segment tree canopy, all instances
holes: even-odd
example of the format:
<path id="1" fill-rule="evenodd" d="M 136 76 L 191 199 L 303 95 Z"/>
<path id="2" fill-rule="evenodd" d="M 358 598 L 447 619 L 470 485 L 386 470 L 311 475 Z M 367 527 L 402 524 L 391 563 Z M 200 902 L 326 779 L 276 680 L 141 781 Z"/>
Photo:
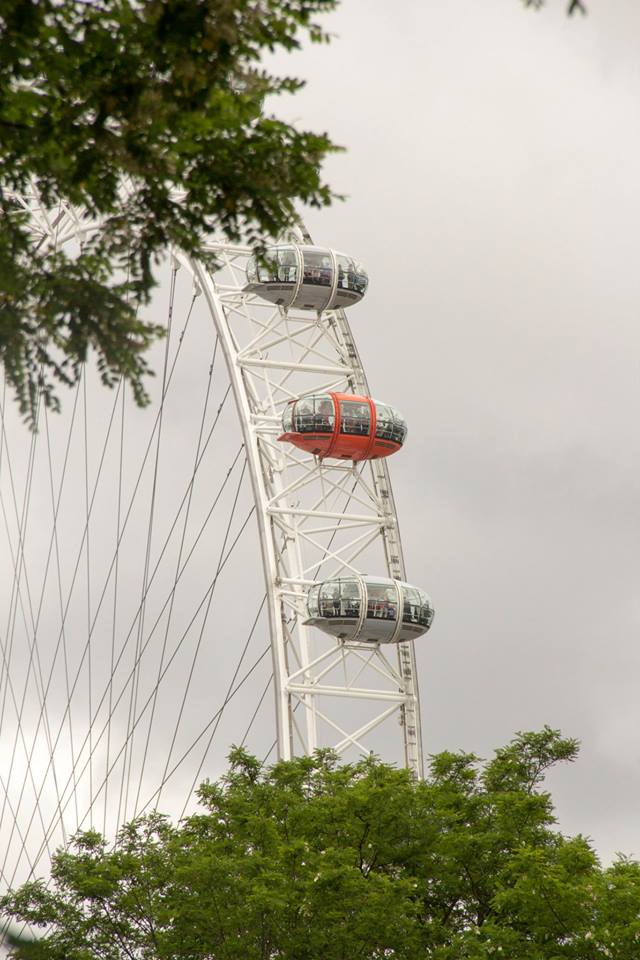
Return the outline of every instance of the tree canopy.
<path id="1" fill-rule="evenodd" d="M 56 406 L 56 383 L 75 383 L 90 347 L 94 347 L 105 383 L 127 377 L 139 402 L 144 402 L 145 347 L 163 331 L 140 318 L 138 308 L 149 300 L 157 260 L 170 245 L 206 260 L 202 241 L 214 228 L 222 228 L 231 240 L 279 233 L 295 221 L 295 202 L 324 206 L 333 198 L 319 171 L 322 161 L 335 147 L 327 135 L 305 131 L 278 119 L 268 108 L 274 96 L 298 91 L 302 81 L 272 75 L 260 65 L 266 53 L 297 48 L 305 37 L 317 42 L 327 39 L 315 17 L 335 8 L 334 0 L 65 0 L 5 0 L 0 6 L 0 355 L 24 411 L 33 415 L 38 396 Z M 56 222 L 70 206 L 85 223 L 99 222 L 99 229 L 87 229 L 81 249 L 55 242 L 45 247 L 29 228 L 29 215 L 15 198 L 35 193 L 48 214 L 54 236 Z"/>
<path id="2" fill-rule="evenodd" d="M 23 412 L 33 421 L 38 402 L 59 406 L 58 384 L 74 384 L 92 347 L 104 382 L 112 386 L 121 376 L 129 380 L 138 403 L 145 403 L 146 348 L 164 329 L 142 318 L 139 309 L 149 302 L 159 258 L 173 245 L 190 255 L 210 260 L 202 243 L 212 229 L 222 228 L 231 240 L 276 235 L 294 223 L 296 201 L 315 206 L 329 205 L 333 194 L 320 173 L 325 156 L 337 149 L 327 134 L 301 130 L 269 112 L 273 97 L 301 89 L 301 80 L 273 76 L 260 65 L 267 53 L 298 48 L 304 40 L 321 41 L 328 39 L 316 17 L 335 9 L 335 0 L 48 0 L 4 0 L 0 6 L 0 359 Z M 53 242 L 46 244 L 30 227 L 29 212 L 15 198 L 34 195 L 49 222 Z M 81 245 L 57 242 L 57 226 L 70 209 L 86 228 Z M 586 11 L 580 0 L 569 0 L 568 12 Z M 541 7 L 545 0 L 523 0 L 526 6 Z"/>
<path id="3" fill-rule="evenodd" d="M 229 771 L 218 783 L 204 783 L 198 791 L 203 810 L 175 826 L 156 812 L 126 825 L 114 846 L 108 847 L 98 833 L 84 832 L 54 858 L 51 885 L 35 881 L 3 897 L 1 908 L 16 922 L 26 922 L 46 932 L 35 942 L 14 948 L 17 956 L 34 960 L 143 960 L 266 960 L 352 960 L 358 958 L 513 960 L 636 960 L 640 939 L 640 864 L 622 859 L 603 870 L 585 837 L 564 837 L 556 827 L 551 798 L 542 781 L 549 767 L 575 758 L 577 743 L 548 728 L 519 735 L 486 763 L 469 754 L 444 752 L 431 758 L 429 776 L 422 782 L 373 758 L 342 767 L 327 751 L 264 768 L 242 750 L 233 751 Z"/>

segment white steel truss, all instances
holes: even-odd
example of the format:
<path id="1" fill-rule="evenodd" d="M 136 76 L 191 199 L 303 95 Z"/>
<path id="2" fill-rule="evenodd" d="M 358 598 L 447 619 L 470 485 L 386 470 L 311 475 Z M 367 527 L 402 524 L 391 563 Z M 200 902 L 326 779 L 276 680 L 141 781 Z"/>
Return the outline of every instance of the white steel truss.
<path id="1" fill-rule="evenodd" d="M 193 275 L 198 291 L 204 298 L 224 355 L 238 414 L 253 492 L 266 589 L 275 696 L 276 739 L 279 757 L 286 758 L 327 746 L 344 755 L 388 751 L 393 757 L 400 732 L 405 765 L 419 778 L 423 773 L 419 698 L 413 643 L 382 645 L 339 643 L 305 624 L 307 591 L 312 583 L 348 572 L 406 579 L 399 530 L 387 462 L 383 459 L 360 464 L 318 459 L 280 441 L 282 411 L 289 401 L 302 395 L 333 391 L 370 395 L 364 370 L 344 310 L 313 312 L 279 308 L 245 292 L 246 268 L 251 248 L 222 241 L 209 244 L 221 269 L 213 273 L 176 251 L 173 258 Z M 29 213 L 38 244 L 81 244 L 93 227 L 62 203 L 55 211 L 46 212 L 35 195 L 17 199 Z M 312 242 L 302 229 L 290 239 L 302 243 Z M 355 308 L 355 317 L 366 314 L 366 303 Z"/>
<path id="2" fill-rule="evenodd" d="M 278 441 L 283 407 L 296 396 L 332 391 L 369 395 L 369 387 L 344 310 L 331 310 L 316 316 L 310 312 L 276 307 L 244 291 L 246 265 L 251 249 L 223 243 L 210 245 L 221 267 L 213 276 L 198 263 L 187 263 L 206 298 L 222 344 L 240 418 L 257 509 L 258 525 L 268 599 L 275 685 L 278 752 L 282 759 L 326 745 L 341 753 L 354 746 L 358 752 L 368 752 L 367 736 L 382 725 L 401 724 L 406 766 L 418 777 L 423 775 L 419 700 L 413 644 L 379 645 L 340 643 L 304 625 L 309 584 L 346 572 L 380 574 L 402 580 L 406 579 L 399 530 L 387 463 L 382 459 L 359 465 L 318 459 Z M 350 703 L 365 702 L 370 714 L 364 719 L 342 710 L 338 724 L 334 704 L 345 697 Z M 311 242 L 302 229 L 293 241 Z"/>

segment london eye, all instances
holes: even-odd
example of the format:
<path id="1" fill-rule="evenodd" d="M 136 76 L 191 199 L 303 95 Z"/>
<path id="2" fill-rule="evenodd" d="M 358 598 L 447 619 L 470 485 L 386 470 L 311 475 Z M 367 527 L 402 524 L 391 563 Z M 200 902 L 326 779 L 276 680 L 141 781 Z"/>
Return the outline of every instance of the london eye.
<path id="1" fill-rule="evenodd" d="M 230 743 L 244 745 L 267 763 L 329 747 L 346 760 L 372 752 L 405 765 L 418 778 L 422 772 L 420 711 L 414 645 L 431 626 L 433 607 L 421 584 L 408 584 L 388 465 L 390 455 L 406 455 L 407 423 L 388 398 L 373 400 L 346 313 L 353 307 L 354 323 L 365 337 L 367 273 L 355 257 L 315 245 L 301 226 L 256 260 L 251 248 L 214 236 L 208 244 L 216 271 L 174 250 L 164 265 L 164 280 L 150 309 L 167 334 L 156 348 L 151 406 L 140 410 L 127 397 L 124 383 L 105 391 L 89 361 L 59 415 L 39 404 L 36 432 L 23 425 L 6 386 L 1 396 L 0 495 L 3 584 L 0 629 L 0 865 L 3 889 L 46 872 L 51 853 L 79 829 L 93 828 L 113 837 L 124 821 L 155 807 L 179 816 L 187 810 L 198 781 L 220 774 Z M 35 195 L 19 197 L 40 244 L 79 245 L 88 228 L 72 208 L 61 205 L 53 217 Z"/>

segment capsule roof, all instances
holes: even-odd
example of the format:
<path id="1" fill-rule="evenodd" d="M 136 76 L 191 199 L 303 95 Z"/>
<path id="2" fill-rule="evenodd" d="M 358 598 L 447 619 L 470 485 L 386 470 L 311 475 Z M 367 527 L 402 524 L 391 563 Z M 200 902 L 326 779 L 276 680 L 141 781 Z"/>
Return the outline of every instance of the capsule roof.
<path id="1" fill-rule="evenodd" d="M 345 642 L 384 643 L 397 643 L 413 640 L 427 632 L 433 620 L 434 610 L 431 600 L 425 592 L 404 582 L 384 577 L 370 576 L 352 576 L 327 580 L 311 587 L 308 596 L 308 608 L 309 618 L 306 622 Z"/>
<path id="2" fill-rule="evenodd" d="M 362 299 L 368 284 L 368 276 L 362 265 L 350 256 L 325 248 L 308 245 L 282 244 L 268 248 L 264 264 L 252 257 L 247 266 L 247 291 L 257 294 L 264 299 L 287 308 L 308 309 L 320 312 L 324 310 L 350 306 Z"/>

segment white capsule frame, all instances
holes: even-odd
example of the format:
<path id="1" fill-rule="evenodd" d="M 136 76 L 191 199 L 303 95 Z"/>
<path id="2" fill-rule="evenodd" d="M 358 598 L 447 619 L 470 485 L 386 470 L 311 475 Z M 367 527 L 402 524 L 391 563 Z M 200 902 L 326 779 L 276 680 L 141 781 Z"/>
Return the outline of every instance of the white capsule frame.
<path id="1" fill-rule="evenodd" d="M 374 644 L 386 644 L 412 641 L 429 631 L 434 615 L 433 603 L 427 593 L 405 582 L 385 577 L 367 576 L 354 575 L 330 579 L 316 584 L 310 588 L 307 600 L 308 618 L 304 623 L 313 625 L 342 642 Z"/>
<path id="2" fill-rule="evenodd" d="M 279 244 L 268 249 L 266 258 L 273 266 L 258 263 L 256 258 L 251 258 L 247 265 L 247 283 L 245 290 L 286 309 L 293 308 L 321 312 L 328 309 L 346 308 L 360 301 L 365 294 L 368 284 L 368 275 L 360 263 L 347 255 L 327 248 L 309 245 Z"/>

